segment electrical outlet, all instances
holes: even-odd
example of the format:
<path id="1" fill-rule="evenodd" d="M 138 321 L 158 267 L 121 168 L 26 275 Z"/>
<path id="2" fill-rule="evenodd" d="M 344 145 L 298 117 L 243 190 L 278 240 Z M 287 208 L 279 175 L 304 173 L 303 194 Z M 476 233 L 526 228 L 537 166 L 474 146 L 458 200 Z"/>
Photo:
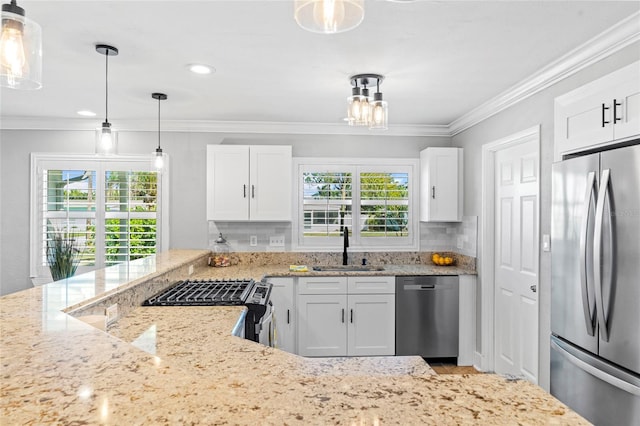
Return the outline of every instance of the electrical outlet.
<path id="1" fill-rule="evenodd" d="M 271 236 L 270 239 L 270 244 L 268 245 L 275 247 L 284 247 L 285 243 L 285 239 L 284 235 L 279 235 L 275 236 Z"/>
<path id="2" fill-rule="evenodd" d="M 194 273 L 194 265 L 190 265 L 188 269 L 188 274 L 191 275 Z"/>
<path id="3" fill-rule="evenodd" d="M 253 247 L 257 246 L 257 236 L 253 235 L 251 236 L 250 237 L 250 246 L 254 246 Z"/>
<path id="4" fill-rule="evenodd" d="M 457 236 L 457 247 L 458 249 L 462 249 L 464 246 L 464 237 L 462 235 L 458 235 L 460 236 Z"/>
<path id="5" fill-rule="evenodd" d="M 118 304 L 113 304 L 105 309 L 106 321 L 107 324 L 109 324 L 116 320 L 118 316 Z"/>

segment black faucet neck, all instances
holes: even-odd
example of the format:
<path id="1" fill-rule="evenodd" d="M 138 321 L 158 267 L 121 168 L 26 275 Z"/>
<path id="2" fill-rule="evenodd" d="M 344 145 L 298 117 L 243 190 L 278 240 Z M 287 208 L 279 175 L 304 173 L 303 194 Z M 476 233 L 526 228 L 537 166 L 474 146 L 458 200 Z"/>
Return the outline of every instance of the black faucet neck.
<path id="1" fill-rule="evenodd" d="M 349 246 L 349 242 L 348 229 L 345 225 L 343 228 L 343 265 L 348 265 L 348 256 L 347 249 Z"/>

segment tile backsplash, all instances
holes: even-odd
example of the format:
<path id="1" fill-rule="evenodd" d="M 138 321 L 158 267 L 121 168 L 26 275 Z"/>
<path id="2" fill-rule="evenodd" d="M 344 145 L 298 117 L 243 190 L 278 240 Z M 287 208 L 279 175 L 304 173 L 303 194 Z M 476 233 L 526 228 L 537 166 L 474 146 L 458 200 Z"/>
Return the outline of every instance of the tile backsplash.
<path id="1" fill-rule="evenodd" d="M 291 222 L 219 222 L 209 221 L 209 249 L 213 249 L 216 240 L 221 232 L 224 236 L 232 250 L 238 252 L 256 252 L 275 251 L 282 252 L 291 250 L 292 232 Z M 274 247 L 270 246 L 270 237 L 284 236 L 284 246 L 278 246 Z M 256 236 L 256 246 L 251 246 L 251 236 Z"/>
<path id="2" fill-rule="evenodd" d="M 420 222 L 420 251 L 450 251 L 459 253 L 473 257 L 477 257 L 478 220 L 477 216 L 464 216 L 462 222 Z"/>
<path id="3" fill-rule="evenodd" d="M 290 222 L 221 222 L 209 221 L 209 248 L 212 249 L 218 236 L 221 232 L 234 252 L 266 252 L 270 251 L 281 252 L 291 251 L 292 235 L 292 227 Z M 455 252 L 472 257 L 477 257 L 477 247 L 478 223 L 477 216 L 464 216 L 462 222 L 439 223 L 425 222 L 420 222 L 420 251 L 425 252 L 442 251 Z M 270 237 L 284 237 L 284 246 L 270 246 Z M 250 241 L 254 235 L 256 245 L 252 246 Z"/>

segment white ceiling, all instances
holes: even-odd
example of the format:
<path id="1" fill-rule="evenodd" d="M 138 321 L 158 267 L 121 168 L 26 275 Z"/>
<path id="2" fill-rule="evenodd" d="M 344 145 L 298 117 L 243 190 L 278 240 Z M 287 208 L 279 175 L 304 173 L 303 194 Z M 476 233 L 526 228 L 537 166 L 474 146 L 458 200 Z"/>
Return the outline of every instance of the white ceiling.
<path id="1" fill-rule="evenodd" d="M 299 28 L 293 18 L 293 1 L 18 1 L 30 17 L 43 28 L 43 89 L 32 91 L 1 90 L 1 120 L 14 119 L 54 120 L 73 119 L 97 128 L 104 117 L 105 57 L 94 50 L 97 43 L 111 44 L 119 49 L 119 56 L 109 58 L 109 119 L 116 128 L 119 121 L 152 123 L 157 117 L 157 102 L 151 98 L 151 92 L 165 92 L 169 99 L 162 102 L 162 117 L 165 121 L 306 123 L 344 125 L 346 98 L 350 93 L 349 75 L 360 73 L 380 73 L 387 77 L 380 88 L 389 104 L 391 127 L 399 125 L 447 125 L 640 9 L 639 1 L 429 1 L 399 2 L 367 0 L 363 24 L 349 32 L 331 35 L 314 34 Z M 214 75 L 202 76 L 188 72 L 185 65 L 196 62 L 208 63 L 216 68 Z M 80 119 L 75 112 L 84 108 L 97 112 L 97 117 Z"/>

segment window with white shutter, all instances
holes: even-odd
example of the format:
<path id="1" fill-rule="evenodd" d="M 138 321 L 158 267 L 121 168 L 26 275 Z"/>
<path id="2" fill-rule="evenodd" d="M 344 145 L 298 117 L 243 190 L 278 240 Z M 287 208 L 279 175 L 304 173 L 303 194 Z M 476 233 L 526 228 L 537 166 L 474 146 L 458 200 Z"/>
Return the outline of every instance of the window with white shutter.
<path id="1" fill-rule="evenodd" d="M 418 221 L 413 200 L 417 200 L 417 181 L 414 177 L 418 167 L 418 160 L 391 160 L 295 159 L 295 166 L 298 172 L 296 190 L 299 197 L 298 209 L 294 223 L 294 247 L 298 249 L 341 249 L 343 241 L 342 237 L 344 226 L 350 231 L 350 250 L 394 250 L 418 249 Z"/>
<path id="2" fill-rule="evenodd" d="M 167 246 L 166 238 L 162 239 L 162 212 L 162 182 L 167 180 L 166 171 L 160 174 L 153 168 L 150 158 L 145 156 L 92 157 L 79 155 L 32 154 L 31 257 L 31 277 L 43 279 L 50 276 L 47 259 L 53 240 L 57 237 L 70 241 L 78 255 L 78 273 L 132 260 L 153 254 Z"/>

